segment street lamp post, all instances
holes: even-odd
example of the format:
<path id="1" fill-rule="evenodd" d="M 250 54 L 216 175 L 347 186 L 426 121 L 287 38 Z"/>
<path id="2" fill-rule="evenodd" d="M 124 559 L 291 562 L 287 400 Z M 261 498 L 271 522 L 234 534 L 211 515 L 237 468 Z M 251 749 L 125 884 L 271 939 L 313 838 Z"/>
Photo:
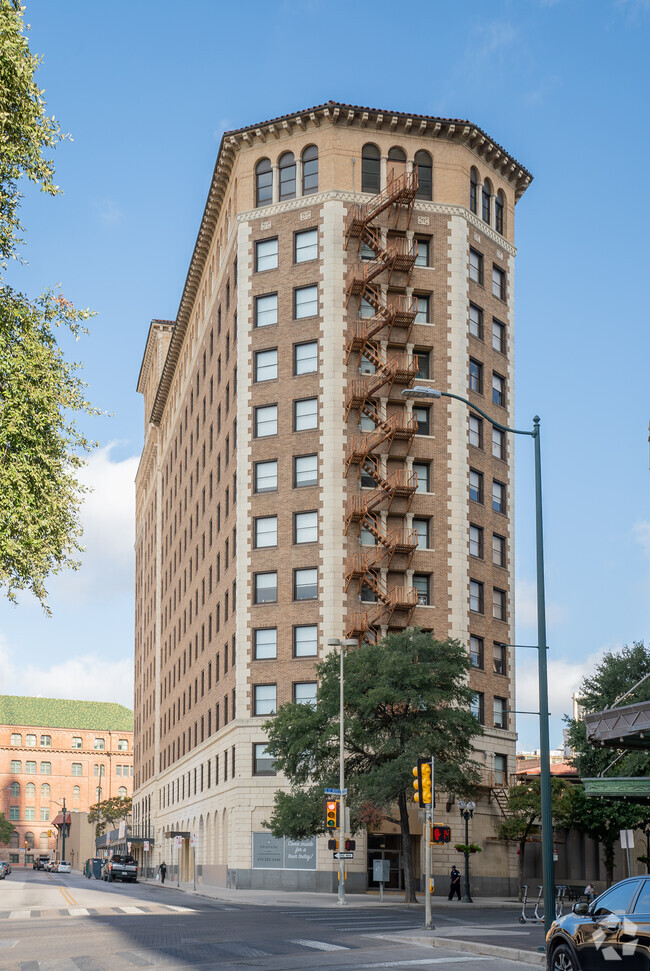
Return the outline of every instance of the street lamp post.
<path id="1" fill-rule="evenodd" d="M 340 799 L 339 808 L 340 812 L 339 827 L 339 852 L 343 851 L 345 847 L 345 803 L 344 754 L 344 647 L 356 647 L 358 643 L 356 639 L 342 639 L 330 638 L 327 646 L 339 646 L 340 664 L 340 708 L 339 741 L 339 779 Z M 345 892 L 345 860 L 339 856 L 339 879 L 337 905 L 346 905 Z"/>
<path id="2" fill-rule="evenodd" d="M 461 818 L 465 820 L 465 845 L 469 847 L 469 820 L 472 818 L 475 807 L 475 803 L 471 801 L 467 802 L 459 799 L 458 804 Z M 462 900 L 465 903 L 473 903 L 470 892 L 469 859 L 469 850 L 465 850 L 465 870 L 464 893 Z"/>
<path id="3" fill-rule="evenodd" d="M 450 392 L 446 392 L 424 386 L 402 390 L 402 397 L 418 399 L 424 398 L 437 399 L 443 397 L 455 399 L 465 404 L 473 411 L 479 414 L 493 426 L 507 433 L 525 435 L 534 438 L 536 537 L 536 554 L 538 653 L 539 712 L 540 722 L 540 764 L 542 845 L 544 900 L 544 920 L 545 934 L 549 931 L 555 915 L 555 896 L 553 850 L 548 695 L 546 624 L 543 542 L 540 418 L 535 415 L 532 430 L 522 430 L 508 427 L 497 421 L 466 398 Z"/>

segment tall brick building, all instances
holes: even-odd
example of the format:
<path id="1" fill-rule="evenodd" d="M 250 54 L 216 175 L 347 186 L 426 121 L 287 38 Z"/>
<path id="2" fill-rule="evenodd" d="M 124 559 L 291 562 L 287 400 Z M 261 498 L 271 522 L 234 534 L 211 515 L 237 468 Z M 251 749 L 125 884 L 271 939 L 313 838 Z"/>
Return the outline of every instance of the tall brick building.
<path id="1" fill-rule="evenodd" d="M 224 134 L 176 319 L 152 321 L 137 385 L 145 404 L 145 443 L 137 477 L 134 826 L 170 862 L 169 834 L 184 833 L 179 849 L 182 874 L 189 876 L 189 833 L 195 834 L 202 880 L 226 884 L 332 887 L 334 866 L 321 839 L 303 854 L 269 839 L 262 828 L 279 781 L 265 752 L 263 721 L 290 698 L 309 702 L 316 693 L 314 665 L 326 652 L 328 637 L 375 638 L 410 624 L 464 640 L 471 655 L 477 714 L 486 727 L 476 752 L 484 767 L 485 792 L 473 823 L 475 837 L 493 834 L 503 787 L 515 767 L 514 670 L 507 644 L 513 644 L 513 442 L 456 401 L 408 401 L 400 392 L 418 383 L 466 396 L 502 423 L 514 424 L 514 210 L 532 177 L 508 152 L 469 122 L 330 103 Z M 389 824 L 362 842 L 349 872 L 349 887 L 364 887 L 374 854 L 390 856 L 394 883 L 400 880 L 399 839 Z M 480 865 L 487 875 L 514 873 L 505 848 L 490 843 Z M 457 810 L 451 805 L 446 819 L 457 825 Z M 446 870 L 448 859 L 438 853 L 436 867 Z"/>

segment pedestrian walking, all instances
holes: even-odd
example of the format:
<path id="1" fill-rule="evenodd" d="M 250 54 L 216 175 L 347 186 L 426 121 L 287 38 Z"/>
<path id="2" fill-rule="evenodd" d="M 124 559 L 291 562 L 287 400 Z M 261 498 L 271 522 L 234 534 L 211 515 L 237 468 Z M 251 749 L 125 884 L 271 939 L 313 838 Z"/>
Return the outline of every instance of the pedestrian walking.
<path id="1" fill-rule="evenodd" d="M 166 875 L 167 869 L 165 862 L 163 861 L 159 867 L 160 879 L 162 884 L 164 884 Z"/>
<path id="2" fill-rule="evenodd" d="M 461 900 L 461 892 L 460 888 L 461 882 L 461 876 L 459 870 L 453 865 L 450 874 L 450 886 L 448 898 L 451 901 L 456 894 L 459 901 Z"/>
<path id="3" fill-rule="evenodd" d="M 595 897 L 595 889 L 591 883 L 588 883 L 585 889 L 584 893 L 587 897 L 590 903 Z"/>

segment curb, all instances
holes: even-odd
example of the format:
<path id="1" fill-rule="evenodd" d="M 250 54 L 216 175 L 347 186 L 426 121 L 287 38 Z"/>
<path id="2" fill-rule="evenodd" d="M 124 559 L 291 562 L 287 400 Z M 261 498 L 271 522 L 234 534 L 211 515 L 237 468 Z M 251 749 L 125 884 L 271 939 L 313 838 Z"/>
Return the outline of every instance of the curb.
<path id="1" fill-rule="evenodd" d="M 467 941 L 456 938 L 413 936 L 406 936 L 400 937 L 380 934 L 374 936 L 387 940 L 403 943 L 409 942 L 423 946 L 439 947 L 444 949 L 485 955 L 524 963 L 538 967 L 546 967 L 546 955 L 540 953 L 516 948 L 512 948 L 473 941 Z"/>

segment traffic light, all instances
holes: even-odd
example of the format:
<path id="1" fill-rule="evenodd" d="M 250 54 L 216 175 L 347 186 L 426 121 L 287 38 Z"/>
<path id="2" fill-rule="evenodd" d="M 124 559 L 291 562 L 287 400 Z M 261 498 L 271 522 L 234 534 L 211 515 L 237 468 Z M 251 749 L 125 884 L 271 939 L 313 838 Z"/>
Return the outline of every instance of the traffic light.
<path id="1" fill-rule="evenodd" d="M 325 827 L 327 831 L 339 829 L 339 808 L 340 804 L 339 800 L 326 800 L 325 805 Z"/>
<path id="2" fill-rule="evenodd" d="M 421 806 L 433 804 L 433 793 L 431 760 L 427 759 L 418 759 L 418 764 L 413 769 L 413 775 L 414 801 Z"/>
<path id="3" fill-rule="evenodd" d="M 24 845 L 24 849 L 27 851 L 29 848 L 29 844 L 27 840 L 25 840 Z"/>
<path id="4" fill-rule="evenodd" d="M 431 828 L 431 842 L 435 844 L 444 844 L 450 842 L 451 838 L 451 830 L 450 826 L 434 825 Z"/>
<path id="5" fill-rule="evenodd" d="M 52 830 L 51 829 L 47 831 L 48 838 L 51 838 L 52 834 Z"/>
<path id="6" fill-rule="evenodd" d="M 344 847 L 345 851 L 352 851 L 356 850 L 356 841 L 353 839 L 346 839 L 344 842 Z"/>

